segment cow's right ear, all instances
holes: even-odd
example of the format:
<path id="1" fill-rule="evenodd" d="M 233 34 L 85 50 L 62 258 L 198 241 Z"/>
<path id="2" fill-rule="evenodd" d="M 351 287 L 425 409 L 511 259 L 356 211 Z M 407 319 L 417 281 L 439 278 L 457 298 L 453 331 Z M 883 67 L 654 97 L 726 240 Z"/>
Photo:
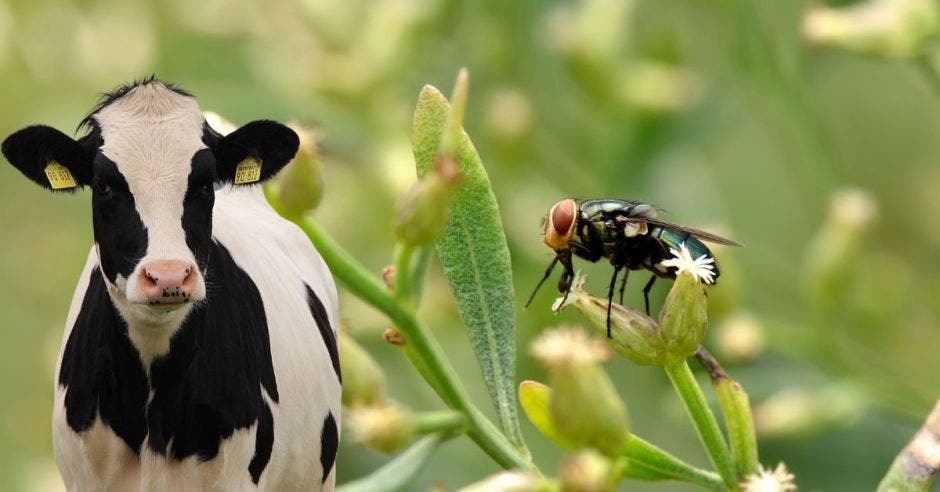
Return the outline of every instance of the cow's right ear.
<path id="1" fill-rule="evenodd" d="M 9 162 L 28 178 L 47 189 L 61 191 L 72 191 L 78 187 L 91 184 L 94 153 L 64 133 L 49 126 L 37 125 L 19 130 L 5 139 L 2 144 L 2 152 Z"/>

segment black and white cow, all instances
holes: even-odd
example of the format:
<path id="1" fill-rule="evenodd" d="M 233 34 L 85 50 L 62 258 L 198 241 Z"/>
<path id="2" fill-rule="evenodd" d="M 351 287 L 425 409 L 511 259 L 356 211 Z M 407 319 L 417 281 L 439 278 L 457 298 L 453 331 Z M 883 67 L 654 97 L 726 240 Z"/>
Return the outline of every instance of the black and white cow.
<path id="1" fill-rule="evenodd" d="M 328 268 L 300 230 L 270 209 L 257 183 L 271 177 L 294 157 L 299 137 L 282 124 L 264 120 L 251 122 L 223 137 L 208 125 L 193 96 L 175 86 L 150 78 L 108 93 L 82 124 L 88 133 L 77 141 L 49 126 L 30 126 L 11 135 L 2 144 L 3 155 L 27 177 L 49 189 L 91 188 L 94 243 L 72 301 L 59 357 L 53 417 L 54 448 L 59 469 L 69 490 L 333 490 L 339 429 L 341 378 L 336 344 L 337 296 Z"/>

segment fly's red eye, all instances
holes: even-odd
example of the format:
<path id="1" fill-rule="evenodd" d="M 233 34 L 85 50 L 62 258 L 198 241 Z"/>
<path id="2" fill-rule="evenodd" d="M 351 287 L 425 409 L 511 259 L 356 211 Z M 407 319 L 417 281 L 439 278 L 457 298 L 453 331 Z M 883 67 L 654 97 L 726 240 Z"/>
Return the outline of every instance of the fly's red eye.
<path id="1" fill-rule="evenodd" d="M 555 204 L 552 210 L 551 217 L 551 224 L 557 234 L 563 236 L 567 235 L 573 224 L 575 216 L 576 205 L 574 201 L 570 199 L 565 199 Z"/>

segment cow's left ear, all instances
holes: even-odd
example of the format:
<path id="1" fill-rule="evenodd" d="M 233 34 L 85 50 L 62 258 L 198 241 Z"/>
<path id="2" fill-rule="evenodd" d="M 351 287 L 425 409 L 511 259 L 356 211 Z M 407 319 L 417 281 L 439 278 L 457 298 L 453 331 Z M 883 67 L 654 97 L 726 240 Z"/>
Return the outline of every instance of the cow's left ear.
<path id="1" fill-rule="evenodd" d="M 248 123 L 220 139 L 213 147 L 219 181 L 240 184 L 260 183 L 274 175 L 295 156 L 299 145 L 299 138 L 295 132 L 283 124 L 267 120 L 259 120 Z"/>

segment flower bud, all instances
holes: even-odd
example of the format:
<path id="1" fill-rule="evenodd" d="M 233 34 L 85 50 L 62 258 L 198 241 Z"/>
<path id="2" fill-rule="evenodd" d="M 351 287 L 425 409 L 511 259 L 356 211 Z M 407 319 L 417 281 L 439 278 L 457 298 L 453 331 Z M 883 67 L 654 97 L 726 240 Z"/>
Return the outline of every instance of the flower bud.
<path id="1" fill-rule="evenodd" d="M 814 44 L 842 49 L 847 51 L 893 59 L 904 59 L 917 57 L 927 49 L 928 43 L 940 30 L 940 18 L 935 3 L 931 0 L 869 0 L 848 6 L 834 8 L 821 5 L 813 5 L 804 19 L 803 30 L 806 39 Z"/>
<path id="2" fill-rule="evenodd" d="M 609 343 L 617 353 L 640 365 L 663 365 L 665 361 L 665 351 L 659 332 L 659 327 L 655 321 L 641 312 L 615 303 L 610 308 L 610 336 Z M 594 296 L 582 289 L 587 276 L 577 276 L 564 303 L 559 299 L 552 308 L 556 311 L 573 304 L 583 316 L 598 330 L 606 336 L 607 328 L 608 301 Z"/>
<path id="3" fill-rule="evenodd" d="M 603 342 L 591 340 L 580 330 L 562 328 L 546 332 L 532 344 L 532 354 L 548 368 L 552 390 L 550 402 L 550 413 L 552 422 L 559 435 L 566 441 L 579 448 L 592 447 L 609 456 L 620 456 L 629 437 L 629 426 L 627 410 L 606 373 L 602 369 L 599 363 L 610 356 Z"/>
<path id="4" fill-rule="evenodd" d="M 400 240 L 408 244 L 417 246 L 433 242 L 441 233 L 450 215 L 450 204 L 462 178 L 456 159 L 439 156 L 435 164 L 434 170 L 411 187 L 398 203 L 395 218 L 395 226 L 396 234 Z"/>
<path id="5" fill-rule="evenodd" d="M 384 400 L 384 388 L 385 384 L 384 375 L 381 368 L 369 354 L 350 336 L 344 331 L 340 331 L 339 340 L 339 356 L 343 364 L 342 404 L 348 407 L 367 406 L 375 405 Z"/>
<path id="6" fill-rule="evenodd" d="M 410 442 L 414 435 L 413 419 L 411 413 L 406 409 L 393 402 L 385 402 L 376 406 L 362 407 L 353 407 L 346 412 L 346 421 L 353 435 L 354 441 L 385 453 L 390 453 L 402 448 Z"/>
<path id="7" fill-rule="evenodd" d="M 563 437 L 559 435 L 551 419 L 551 401 L 552 391 L 550 387 L 536 381 L 526 380 L 519 384 L 519 402 L 529 420 L 537 430 L 562 449 L 569 450 L 577 449 L 574 445 L 566 441 Z"/>
<path id="8" fill-rule="evenodd" d="M 727 360 L 734 364 L 741 364 L 753 361 L 762 354 L 765 342 L 763 329 L 758 320 L 749 313 L 742 311 L 733 314 L 721 322 L 714 332 L 714 342 L 723 359 Z"/>
<path id="9" fill-rule="evenodd" d="M 307 212 L 314 209 L 320 202 L 323 192 L 323 181 L 318 149 L 312 132 L 310 128 L 291 125 L 290 127 L 298 134 L 300 141 L 298 151 L 293 161 L 280 173 L 274 179 L 272 185 L 279 204 L 279 212 L 288 217 L 298 217 Z"/>
<path id="10" fill-rule="evenodd" d="M 788 389 L 778 392 L 754 407 L 754 421 L 758 435 L 767 438 L 805 438 L 833 428 L 850 426 L 860 417 L 865 407 L 864 396 L 860 395 L 857 390 L 845 385 L 833 385 L 815 392 L 802 389 Z"/>
<path id="11" fill-rule="evenodd" d="M 557 490 L 557 486 L 551 482 L 533 473 L 514 470 L 502 472 L 491 476 L 479 482 L 460 489 L 460 492 L 552 492 Z"/>
<path id="12" fill-rule="evenodd" d="M 701 83 L 694 73 L 682 67 L 651 61 L 630 63 L 623 69 L 621 98 L 633 108 L 648 114 L 655 115 L 674 113 L 687 109 L 699 99 L 702 92 Z"/>
<path id="13" fill-rule="evenodd" d="M 664 303 L 660 316 L 660 324 L 661 334 L 667 359 L 674 361 L 684 359 L 696 352 L 704 337 L 708 321 L 707 319 L 705 293 L 703 284 L 688 271 L 680 271 Z"/>
<path id="14" fill-rule="evenodd" d="M 579 492 L 602 492 L 614 489 L 615 482 L 612 477 L 613 467 L 610 459 L 592 450 L 585 450 L 567 457 L 562 464 L 559 473 L 562 491 Z"/>
<path id="15" fill-rule="evenodd" d="M 848 282 L 857 263 L 863 236 L 872 225 L 877 215 L 877 204 L 868 193 L 857 189 L 840 190 L 833 194 L 826 220 L 808 249 L 806 273 L 812 302 L 824 310 L 829 310 L 839 305 L 842 296 L 846 291 Z"/>

